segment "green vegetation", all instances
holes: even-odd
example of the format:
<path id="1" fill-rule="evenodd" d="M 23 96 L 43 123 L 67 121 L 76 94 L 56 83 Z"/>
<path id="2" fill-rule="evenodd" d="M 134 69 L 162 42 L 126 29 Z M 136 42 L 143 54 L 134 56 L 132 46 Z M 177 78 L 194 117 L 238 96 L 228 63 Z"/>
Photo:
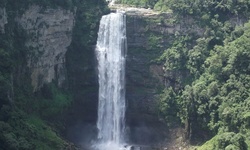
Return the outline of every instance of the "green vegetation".
<path id="1" fill-rule="evenodd" d="M 35 4 L 39 5 L 40 6 L 54 8 L 61 7 L 67 9 L 72 9 L 76 6 L 75 4 L 80 2 L 77 0 L 28 0 L 24 1 L 12 0 L 1 0 L 1 2 L 0 7 L 4 7 L 9 6 L 7 7 L 12 7 L 13 10 L 19 10 L 23 11 L 24 10 L 29 6 Z"/>
<path id="2" fill-rule="evenodd" d="M 45 118 L 50 118 L 62 112 L 69 106 L 70 106 L 72 101 L 72 97 L 68 92 L 61 89 L 58 89 L 54 83 L 52 83 L 50 84 L 44 85 L 40 92 L 37 92 L 35 95 L 40 98 L 38 99 L 34 99 L 29 103 L 32 103 L 33 107 L 39 114 L 40 115 Z"/>
<path id="3" fill-rule="evenodd" d="M 186 138 L 192 143 L 204 143 L 198 150 L 224 149 L 229 150 L 245 150 L 250 148 L 250 24 L 249 20 L 250 12 L 250 2 L 241 0 L 237 1 L 233 0 L 194 0 L 120 0 L 116 2 L 142 7 L 150 8 L 160 11 L 167 12 L 171 10 L 173 18 L 165 21 L 163 16 L 153 20 L 163 26 L 191 21 L 194 26 L 199 28 L 196 33 L 176 33 L 169 37 L 146 29 L 145 34 L 148 44 L 143 54 L 148 61 L 142 68 L 154 62 L 164 64 L 164 76 L 168 86 L 159 88 L 157 92 L 164 88 L 159 95 L 159 111 L 170 127 L 178 125 L 186 128 Z M 90 67 L 94 62 L 92 47 L 95 43 L 99 21 L 102 14 L 108 12 L 105 0 L 28 0 L 24 2 L 16 0 L 0 0 L 0 7 L 5 7 L 8 15 L 8 23 L 5 27 L 5 33 L 0 33 L 0 144 L 0 149 L 19 150 L 46 149 L 65 149 L 68 143 L 60 137 L 60 127 L 54 127 L 63 122 L 57 117 L 66 111 L 77 100 L 81 99 L 82 94 L 97 92 L 97 87 L 93 86 L 95 69 Z M 72 42 L 67 53 L 66 62 L 68 74 L 68 87 L 61 89 L 57 87 L 55 82 L 46 85 L 34 93 L 31 84 L 29 71 L 26 60 L 27 56 L 32 53 L 24 44 L 28 37 L 24 30 L 14 20 L 19 16 L 33 3 L 47 8 L 62 8 L 77 12 Z M 169 42 L 166 47 L 162 47 L 161 40 Z M 145 19 L 145 29 L 151 21 Z M 141 53 L 139 49 L 134 49 L 134 53 Z M 79 93 L 84 87 L 85 91 Z M 144 90 L 138 90 L 143 94 Z M 202 34 L 197 33 L 202 31 Z"/>
<path id="4" fill-rule="evenodd" d="M 249 13 L 248 11 L 250 3 L 249 1 L 239 0 L 241 1 L 235 1 L 231 0 L 227 1 L 213 0 L 215 1 L 207 0 L 117 0 L 117 3 L 128 4 L 133 5 L 138 7 L 153 8 L 156 10 L 161 11 L 165 11 L 172 10 L 176 13 L 186 16 L 187 15 L 195 15 L 200 18 L 200 17 L 205 20 L 212 16 L 216 14 L 218 14 L 222 15 L 221 18 L 226 17 L 230 17 L 231 15 L 235 15 L 239 16 L 243 15 L 247 16 Z"/>
<path id="5" fill-rule="evenodd" d="M 10 110 L 12 108 L 6 108 L 8 106 L 5 106 L 5 107 L 1 109 L 1 116 L 4 112 L 6 116 L 7 115 L 12 116 L 6 121 L 0 121 L 0 131 L 1 135 L 0 138 L 1 146 L 0 144 L 0 149 L 7 149 L 14 150 L 18 149 L 23 150 L 31 150 L 36 149 L 40 150 L 47 149 L 62 149 L 67 146 L 67 143 L 59 137 L 55 131 L 42 120 L 39 117 L 35 116 L 29 116 L 24 113 L 25 112 L 19 111 L 18 110 L 12 111 Z M 11 112 L 6 112 L 6 109 L 10 109 L 9 110 L 7 110 Z M 5 112 L 2 111 L 5 109 Z"/>
<path id="6" fill-rule="evenodd" d="M 162 11 L 172 10 L 177 22 L 185 21 L 185 19 L 192 20 L 195 25 L 204 31 L 204 34 L 197 36 L 192 33 L 187 32 L 185 36 L 181 35 L 175 35 L 174 41 L 171 45 L 162 55 L 158 61 L 164 63 L 165 77 L 168 82 L 172 82 L 171 86 L 165 88 L 159 98 L 159 105 L 160 111 L 170 126 L 178 124 L 185 126 L 186 132 L 186 138 L 192 143 L 199 143 L 211 139 L 202 146 L 197 149 L 202 150 L 222 149 L 233 150 L 244 150 L 250 147 L 249 142 L 250 132 L 249 128 L 250 98 L 250 64 L 250 22 L 248 22 L 250 2 L 246 1 L 215 1 L 169 0 L 160 0 L 155 4 L 154 8 Z M 174 72 L 180 74 L 173 77 Z"/>
<path id="7" fill-rule="evenodd" d="M 240 133 L 236 134 L 232 132 L 225 132 L 225 133 L 218 135 L 217 135 L 210 140 L 205 143 L 205 144 L 198 148 L 198 150 L 210 150 L 214 149 L 219 150 L 247 150 L 248 148 L 245 142 L 245 137 L 241 134 Z"/>
<path id="8" fill-rule="evenodd" d="M 152 8 L 153 8 L 157 1 L 158 0 L 117 0 L 116 3 L 120 3 L 125 4 L 133 5 L 137 7 Z"/>

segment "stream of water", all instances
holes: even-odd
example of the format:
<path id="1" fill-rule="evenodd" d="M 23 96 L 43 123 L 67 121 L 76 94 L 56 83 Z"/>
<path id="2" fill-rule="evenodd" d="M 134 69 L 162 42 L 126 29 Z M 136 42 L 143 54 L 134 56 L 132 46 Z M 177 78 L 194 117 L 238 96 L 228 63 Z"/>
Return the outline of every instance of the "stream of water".
<path id="1" fill-rule="evenodd" d="M 126 33 L 126 18 L 125 14 L 121 12 L 116 12 L 118 13 L 113 13 L 103 16 L 100 22 L 96 49 L 96 53 L 98 62 L 99 93 L 98 116 L 97 126 L 98 130 L 98 140 L 97 149 L 104 150 L 112 150 L 129 149 L 127 146 L 127 149 L 124 142 L 125 128 L 125 112 L 126 108 L 125 97 L 125 61 L 127 44 Z"/>

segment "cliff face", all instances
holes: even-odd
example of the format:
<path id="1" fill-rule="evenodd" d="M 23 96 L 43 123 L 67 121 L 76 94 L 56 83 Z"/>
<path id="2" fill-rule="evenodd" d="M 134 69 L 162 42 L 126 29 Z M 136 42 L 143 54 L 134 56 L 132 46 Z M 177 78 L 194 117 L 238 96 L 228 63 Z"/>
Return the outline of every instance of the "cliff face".
<path id="1" fill-rule="evenodd" d="M 129 113 L 140 113 L 153 115 L 157 115 L 157 102 L 156 98 L 158 90 L 165 86 L 169 86 L 171 84 L 171 79 L 167 79 L 164 77 L 169 76 L 173 78 L 176 76 L 181 76 L 181 73 L 166 72 L 162 71 L 164 66 L 156 62 L 163 53 L 163 51 L 170 47 L 175 37 L 179 35 L 184 35 L 189 32 L 192 32 L 198 36 L 203 34 L 205 32 L 203 30 L 195 26 L 191 26 L 192 20 L 188 18 L 184 20 L 180 23 L 173 22 L 173 18 L 172 14 L 158 14 L 148 10 L 148 13 L 144 13 L 136 12 L 136 8 L 134 11 L 128 10 L 127 13 L 127 25 L 128 47 L 127 62 L 126 66 L 127 88 L 127 98 L 129 105 Z M 141 11 L 140 9 L 137 11 Z"/>
<path id="2" fill-rule="evenodd" d="M 142 144 L 148 143 L 159 143 L 167 134 L 161 131 L 167 131 L 165 126 L 159 117 L 159 94 L 163 88 L 175 84 L 178 86 L 174 79 L 184 77 L 186 73 L 180 72 L 164 72 L 164 67 L 158 60 L 163 53 L 163 51 L 170 47 L 177 36 L 186 34 L 191 32 L 200 37 L 204 32 L 203 30 L 193 25 L 193 20 L 189 18 L 184 19 L 183 22 L 175 22 L 174 18 L 171 13 L 159 14 L 150 10 L 140 9 L 126 9 L 127 19 L 127 34 L 128 44 L 126 68 L 126 99 L 128 103 L 127 117 L 131 132 L 130 139 L 134 142 Z"/>
<path id="3" fill-rule="evenodd" d="M 1 39 L 5 38 L 8 32 L 9 39 L 5 41 L 0 43 L 2 56 L 7 56 L 4 52 L 14 51 L 19 54 L 18 42 L 14 47 L 12 42 L 19 39 L 13 39 L 14 32 L 22 28 L 27 35 L 25 43 L 26 49 L 22 50 L 27 54 L 27 58 L 21 58 L 25 63 L 19 64 L 10 69 L 10 78 L 0 78 L 8 82 L 7 86 L 1 89 L 0 94 L 5 89 L 5 96 L 17 102 L 21 105 L 26 104 L 27 106 L 34 103 L 43 110 L 48 105 L 41 105 L 41 98 L 36 101 L 30 97 L 30 93 L 24 96 L 19 93 L 13 93 L 16 89 L 15 77 L 20 75 L 15 72 L 21 72 L 28 67 L 30 71 L 28 75 L 31 79 L 33 91 L 38 91 L 45 84 L 56 80 L 57 86 L 64 87 L 64 82 L 69 81 L 69 88 L 74 99 L 72 104 L 65 104 L 71 106 L 63 116 L 64 121 L 67 122 L 66 128 L 73 126 L 69 132 L 68 138 L 80 140 L 76 142 L 82 143 L 81 137 L 88 135 L 94 136 L 97 113 L 98 86 L 95 67 L 94 47 L 97 34 L 98 22 L 105 6 L 104 2 L 98 0 L 94 0 L 72 7 L 77 7 L 77 11 L 72 9 L 67 10 L 60 7 L 53 8 L 34 5 L 20 9 L 20 11 L 15 12 L 7 7 L 0 8 L 0 31 Z M 175 18 L 170 14 L 159 14 L 150 10 L 142 9 L 127 9 L 127 26 L 128 46 L 126 72 L 126 99 L 128 103 L 127 115 L 127 119 L 130 130 L 130 138 L 132 142 L 144 144 L 157 143 L 163 139 L 166 134 L 164 133 L 166 125 L 161 122 L 159 118 L 158 103 L 158 95 L 164 87 L 177 86 L 176 79 L 186 77 L 185 72 L 177 71 L 164 72 L 164 66 L 157 61 L 164 51 L 171 46 L 176 37 L 190 33 L 197 37 L 203 36 L 204 30 L 196 26 L 192 18 L 185 18 L 180 22 L 176 22 Z M 233 24 L 240 25 L 245 21 L 237 17 L 233 17 L 230 21 Z M 8 26 L 12 25 L 13 21 L 18 25 L 18 29 L 8 30 Z M 84 132 L 78 132 L 84 125 L 87 126 Z M 35 112 L 35 108 L 27 110 L 27 112 Z M 4 42 L 10 47 L 2 48 Z M 54 99 L 52 98 L 47 100 L 49 105 Z M 1 102 L 1 107 L 8 102 Z M 31 98 L 32 103 L 25 100 Z M 22 68 L 23 64 L 27 67 Z M 19 73 L 24 76 L 27 74 Z M 10 17 L 15 15 L 14 19 Z"/>
<path id="4" fill-rule="evenodd" d="M 45 83 L 49 83 L 55 80 L 59 86 L 63 86 L 63 84 L 66 80 L 66 74 L 67 70 L 65 64 L 65 55 L 67 51 L 67 47 L 74 42 L 79 44 L 74 44 L 69 48 L 67 61 L 68 75 L 71 88 L 74 90 L 75 102 L 70 117 L 76 119 L 75 117 L 81 118 L 80 116 L 84 113 L 86 122 L 95 122 L 97 107 L 97 96 L 98 92 L 95 74 L 94 49 L 90 47 L 93 43 L 87 45 L 79 43 L 78 39 L 83 37 L 83 35 L 72 40 L 72 31 L 76 20 L 74 12 L 60 8 L 43 8 L 36 5 L 32 5 L 20 16 L 15 19 L 18 24 L 24 29 L 28 37 L 25 44 L 28 49 L 27 65 L 30 70 L 33 89 L 35 91 L 42 87 Z M 127 113 L 128 119 L 128 123 L 131 127 L 131 133 L 141 133 L 142 128 L 139 127 L 143 125 L 149 125 L 153 130 L 150 134 L 157 140 L 162 138 L 157 134 L 161 133 L 161 128 L 157 129 L 160 126 L 158 120 L 158 103 L 157 99 L 158 93 L 168 82 L 164 77 L 165 73 L 163 70 L 163 66 L 156 61 L 165 49 L 167 49 L 174 38 L 174 36 L 188 30 L 188 28 L 182 24 L 173 23 L 171 14 L 159 14 L 149 10 L 141 9 L 131 9 L 126 11 L 127 15 L 127 26 L 128 46 L 126 70 L 126 98 L 128 102 L 128 109 Z M 6 9 L 0 9 L 1 16 L 0 25 L 1 32 L 4 32 L 4 26 L 7 22 Z M 135 135 L 130 136 L 135 137 L 134 141 L 140 141 L 139 136 L 144 137 L 139 134 Z M 92 23 L 89 26 L 93 27 Z M 132 128 L 137 126 L 138 128 Z M 148 134 L 146 137 L 150 137 Z"/>
<path id="5" fill-rule="evenodd" d="M 66 92 L 64 93 L 50 82 L 54 79 L 59 86 L 63 86 L 63 82 L 66 80 L 65 55 L 67 48 L 71 42 L 73 26 L 74 26 L 74 13 L 59 7 L 52 8 L 43 6 L 31 5 L 32 1 L 1 1 L 0 16 L 0 124 L 9 128 L 1 131 L 0 144 L 0 149 L 25 149 L 29 150 L 34 149 L 69 149 L 70 144 L 61 138 L 55 131 L 51 130 L 52 127 L 45 122 L 45 117 L 47 121 L 52 118 L 55 120 L 58 109 L 61 112 L 70 105 L 65 103 L 71 101 Z M 44 91 L 38 91 L 46 83 L 50 83 L 47 87 L 43 87 Z M 12 134 L 11 139 L 7 136 Z M 52 109 L 48 109 L 51 105 Z M 60 109 L 58 106 L 62 106 Z M 34 119 L 36 123 L 32 121 Z"/>
<path id="6" fill-rule="evenodd" d="M 160 131 L 166 131 L 163 124 L 158 120 L 157 97 L 157 91 L 164 85 L 163 70 L 161 65 L 154 63 L 154 61 L 160 56 L 162 52 L 166 47 L 168 42 L 163 39 L 161 32 L 163 31 L 158 28 L 156 31 L 154 26 L 159 27 L 158 20 L 158 14 L 147 15 L 143 15 L 140 13 L 131 12 L 127 11 L 127 33 L 128 45 L 126 67 L 126 98 L 128 106 L 127 113 L 127 117 L 128 125 L 130 128 L 130 138 L 131 142 L 139 144 L 154 144 L 159 142 L 164 139 L 165 133 Z"/>
<path id="7" fill-rule="evenodd" d="M 29 38 L 25 44 L 29 50 L 29 54 L 27 62 L 29 69 L 30 67 L 31 75 L 32 85 L 35 91 L 36 90 L 43 86 L 44 83 L 49 83 L 53 81 L 51 80 L 56 80 L 59 87 L 61 87 L 66 79 L 65 56 L 67 49 L 71 42 L 72 36 L 72 31 L 74 24 L 74 13 L 70 11 L 59 8 L 55 9 L 44 9 L 38 6 L 34 5 L 29 7 L 20 18 L 15 18 L 20 25 L 27 33 Z"/>
<path id="8" fill-rule="evenodd" d="M 0 8 L 0 33 L 4 33 L 5 31 L 5 26 L 4 28 L 5 24 L 9 23 L 8 22 L 7 18 L 6 9 L 4 8 Z"/>
<path id="9" fill-rule="evenodd" d="M 96 117 L 95 113 L 97 109 L 97 100 L 98 90 L 95 75 L 95 64 L 93 44 L 95 45 L 99 21 L 104 12 L 108 10 L 104 0 L 80 1 L 55 1 L 51 0 L 41 1 L 28 1 L 22 2 L 15 0 L 7 1 L 3 0 L 0 4 L 0 56 L 1 60 L 0 67 L 0 122 L 12 127 L 9 131 L 1 131 L 0 148 L 7 149 L 13 145 L 4 136 L 10 133 L 13 134 L 13 138 L 18 137 L 18 139 L 13 139 L 15 147 L 14 149 L 64 149 L 57 146 L 63 147 L 66 142 L 58 136 L 63 134 L 73 141 L 73 139 L 78 133 L 74 134 L 72 138 L 66 135 L 67 129 L 76 124 L 84 118 L 86 122 L 95 121 Z M 44 134 L 50 126 L 45 122 L 60 123 L 61 125 L 54 127 L 59 134 L 51 130 L 48 134 Z M 38 123 L 33 124 L 33 118 L 38 119 Z M 22 148 L 27 145 L 26 138 L 28 142 L 29 147 Z M 38 138 L 40 143 L 35 143 Z M 32 124 L 32 129 L 28 127 Z M 51 138 L 51 134 L 56 136 Z M 87 136 L 83 134 L 79 136 Z"/>

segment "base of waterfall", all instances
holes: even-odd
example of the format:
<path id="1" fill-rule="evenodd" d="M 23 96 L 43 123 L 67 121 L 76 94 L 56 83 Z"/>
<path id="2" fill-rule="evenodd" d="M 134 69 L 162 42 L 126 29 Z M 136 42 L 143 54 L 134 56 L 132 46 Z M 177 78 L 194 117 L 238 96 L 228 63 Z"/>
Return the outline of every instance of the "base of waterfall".
<path id="1" fill-rule="evenodd" d="M 113 142 L 115 141 L 110 141 L 108 142 L 102 143 L 98 143 L 93 146 L 93 150 L 131 150 L 131 147 L 133 147 L 125 144 L 120 144 Z"/>

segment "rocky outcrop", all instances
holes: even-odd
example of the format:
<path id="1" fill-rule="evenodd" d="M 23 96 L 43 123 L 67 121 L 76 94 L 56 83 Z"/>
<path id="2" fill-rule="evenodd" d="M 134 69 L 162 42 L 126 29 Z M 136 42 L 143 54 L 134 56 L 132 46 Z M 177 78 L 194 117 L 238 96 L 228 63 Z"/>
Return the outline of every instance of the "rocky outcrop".
<path id="1" fill-rule="evenodd" d="M 72 36 L 72 32 L 74 24 L 74 13 L 68 10 L 65 10 L 61 8 L 53 9 L 45 9 L 39 6 L 33 5 L 27 9 L 21 17 L 16 19 L 17 21 L 28 34 L 26 45 L 29 50 L 28 60 L 27 60 L 29 69 L 30 67 L 32 84 L 34 91 L 42 87 L 44 83 L 49 83 L 53 80 L 57 81 L 58 86 L 62 86 L 66 79 L 65 56 L 67 49 L 71 42 Z"/>
<path id="2" fill-rule="evenodd" d="M 0 8 L 0 33 L 5 33 L 5 24 L 9 23 L 8 22 L 7 18 L 6 9 L 4 8 Z"/>

